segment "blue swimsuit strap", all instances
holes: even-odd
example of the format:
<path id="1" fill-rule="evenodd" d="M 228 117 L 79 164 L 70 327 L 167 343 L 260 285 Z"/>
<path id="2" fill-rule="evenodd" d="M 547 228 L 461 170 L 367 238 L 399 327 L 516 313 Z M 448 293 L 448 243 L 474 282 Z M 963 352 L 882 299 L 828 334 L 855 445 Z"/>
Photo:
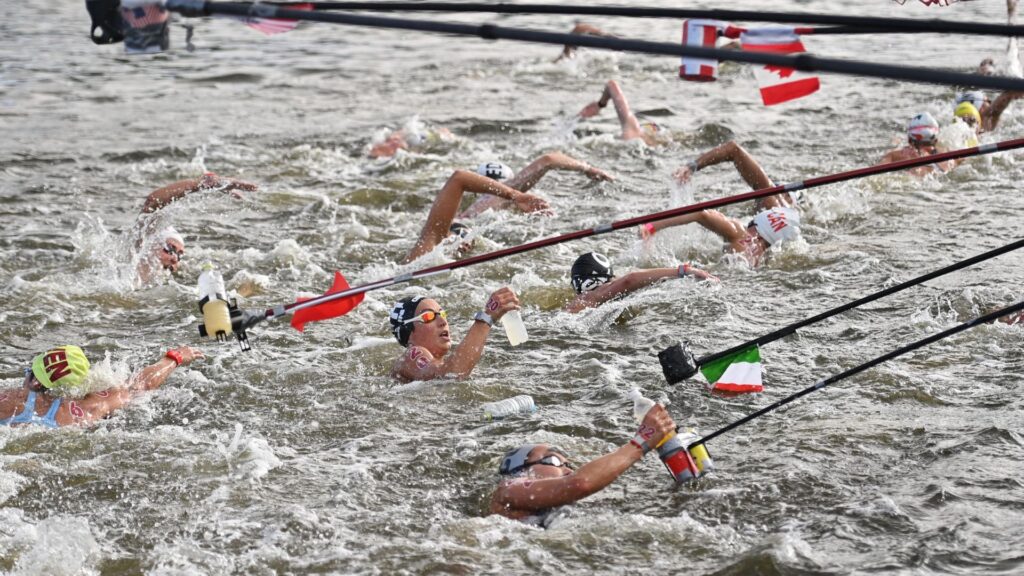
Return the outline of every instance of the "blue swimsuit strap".
<path id="1" fill-rule="evenodd" d="M 55 399 L 51 405 L 45 417 L 39 417 L 35 415 L 36 392 L 30 390 L 27 394 L 23 410 L 18 414 L 14 416 L 0 421 L 0 425 L 35 423 L 44 425 L 55 428 L 59 426 L 54 419 L 61 402 L 60 398 Z"/>
<path id="2" fill-rule="evenodd" d="M 56 426 L 55 416 L 60 406 L 61 402 L 61 398 L 55 398 L 52 403 L 44 418 L 47 423 Z"/>

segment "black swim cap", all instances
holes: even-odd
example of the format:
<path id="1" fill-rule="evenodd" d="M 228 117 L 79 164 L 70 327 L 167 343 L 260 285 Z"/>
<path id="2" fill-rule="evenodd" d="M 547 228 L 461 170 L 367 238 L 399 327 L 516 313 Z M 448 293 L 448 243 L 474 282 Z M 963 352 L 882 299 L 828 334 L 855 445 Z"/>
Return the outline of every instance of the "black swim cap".
<path id="1" fill-rule="evenodd" d="M 424 299 L 422 296 L 410 296 L 402 299 L 395 303 L 389 317 L 392 332 L 396 339 L 403 347 L 407 347 L 415 323 L 405 323 L 405 321 L 414 317 L 419 302 Z"/>
<path id="2" fill-rule="evenodd" d="M 574 263 L 571 269 L 571 283 L 576 293 L 580 294 L 593 290 L 614 278 L 614 274 L 610 260 L 602 254 L 594 252 L 590 252 L 580 256 Z"/>
<path id="3" fill-rule="evenodd" d="M 460 239 L 464 239 L 471 233 L 472 229 L 467 225 L 463 223 L 457 222 L 453 222 L 450 226 L 449 231 L 450 235 L 458 236 Z"/>

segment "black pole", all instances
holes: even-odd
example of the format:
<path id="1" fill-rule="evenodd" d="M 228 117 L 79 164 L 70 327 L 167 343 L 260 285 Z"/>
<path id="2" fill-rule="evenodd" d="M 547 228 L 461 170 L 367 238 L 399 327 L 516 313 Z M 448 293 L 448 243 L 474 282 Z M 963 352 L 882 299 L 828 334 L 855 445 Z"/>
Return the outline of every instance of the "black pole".
<path id="1" fill-rule="evenodd" d="M 670 56 L 681 56 L 779 66 L 812 72 L 818 71 L 908 81 L 1001 90 L 1024 90 L 1024 79 L 970 74 L 933 69 L 821 58 L 804 53 L 793 56 L 772 53 L 726 50 L 635 40 L 549 32 L 527 29 L 502 27 L 491 25 L 474 25 L 286 9 L 268 4 L 219 3 L 202 0 L 166 0 L 166 8 L 187 16 L 222 14 L 245 17 L 278 18 L 329 23 L 474 36 L 492 40 L 505 39 L 556 45 L 570 44 L 575 46 Z"/>
<path id="2" fill-rule="evenodd" d="M 958 262 L 842 305 L 816 315 L 794 323 L 772 332 L 722 351 L 710 354 L 701 358 L 696 361 L 698 365 L 703 365 L 730 355 L 755 345 L 761 345 L 773 342 L 794 333 L 799 329 L 841 313 L 944 275 L 973 265 L 1024 247 L 1024 238 L 1012 243 Z"/>
<path id="3" fill-rule="evenodd" d="M 958 22 L 928 19 L 889 18 L 824 14 L 704 9 L 690 9 L 611 6 L 577 6 L 546 4 L 467 3 L 427 2 L 312 2 L 314 10 L 420 11 L 441 12 L 463 12 L 517 14 L 544 14 L 686 19 L 697 18 L 728 21 L 742 21 L 836 25 L 854 28 L 869 28 L 879 32 L 896 32 L 949 33 L 1003 36 L 1024 36 L 1024 26 L 989 23 Z M 274 2 L 273 4 L 285 5 L 289 2 Z"/>
<path id="4" fill-rule="evenodd" d="M 750 421 L 766 414 L 801 397 L 889 360 L 971 328 L 982 324 L 991 322 L 1001 317 L 1024 309 L 1024 300 L 1015 304 L 979 317 L 900 348 L 828 378 L 821 380 L 813 385 L 778 401 L 736 421 L 704 437 L 694 444 L 703 444 Z"/>

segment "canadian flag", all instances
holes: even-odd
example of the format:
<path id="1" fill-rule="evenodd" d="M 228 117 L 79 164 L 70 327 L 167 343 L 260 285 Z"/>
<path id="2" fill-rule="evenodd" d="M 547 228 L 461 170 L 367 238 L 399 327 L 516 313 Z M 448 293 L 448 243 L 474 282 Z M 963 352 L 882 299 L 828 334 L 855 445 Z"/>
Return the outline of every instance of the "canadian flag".
<path id="1" fill-rule="evenodd" d="M 820 84 L 818 77 L 802 73 L 792 68 L 771 65 L 755 66 L 754 73 L 759 85 L 763 103 L 769 106 L 806 96 L 819 90 Z M 805 49 L 793 27 L 769 27 L 743 31 L 740 37 L 743 50 L 751 51 L 779 53 L 781 54 L 804 52 Z"/>

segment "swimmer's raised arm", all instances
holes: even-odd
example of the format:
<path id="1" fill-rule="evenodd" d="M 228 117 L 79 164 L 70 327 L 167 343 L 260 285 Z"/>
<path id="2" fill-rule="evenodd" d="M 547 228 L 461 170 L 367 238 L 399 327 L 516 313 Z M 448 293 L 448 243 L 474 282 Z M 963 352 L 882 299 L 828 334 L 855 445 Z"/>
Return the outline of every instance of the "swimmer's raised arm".
<path id="1" fill-rule="evenodd" d="M 206 174 L 200 178 L 184 180 L 173 183 L 158 189 L 149 194 L 141 210 L 142 213 L 152 213 L 167 206 L 175 201 L 195 192 L 215 189 L 226 192 L 232 192 L 234 196 L 241 197 L 234 191 L 257 191 L 258 185 L 230 178 L 223 178 L 211 172 Z"/>
<path id="2" fill-rule="evenodd" d="M 449 375 L 459 378 L 465 378 L 471 373 L 481 358 L 492 323 L 501 319 L 507 311 L 519 309 L 519 300 L 510 288 L 504 287 L 491 294 L 482 313 L 486 318 L 480 315 L 474 321 L 469 331 L 460 343 L 448 353 L 444 348 L 434 347 L 434 352 L 430 352 L 431 336 L 427 333 L 432 329 L 426 326 L 418 333 L 416 328 L 409 338 L 407 350 L 397 362 L 391 373 L 404 381 L 425 381 Z M 433 321 L 445 342 L 450 342 L 447 320 Z"/>
<path id="3" fill-rule="evenodd" d="M 570 33 L 575 34 L 606 37 L 613 37 L 597 27 L 586 23 L 577 23 Z M 562 53 L 553 62 L 557 62 L 563 59 L 570 59 L 574 57 L 578 46 L 568 44 L 564 46 Z"/>
<path id="4" fill-rule="evenodd" d="M 179 365 L 186 366 L 194 361 L 205 357 L 200 351 L 187 346 L 182 346 L 169 352 L 155 363 L 132 375 L 126 388 L 112 389 L 99 393 L 92 393 L 81 399 L 69 403 L 68 408 L 71 419 L 69 423 L 82 424 L 94 422 L 105 417 L 114 411 L 122 407 L 141 392 L 158 389 Z"/>
<path id="5" fill-rule="evenodd" d="M 687 182 L 695 171 L 727 161 L 733 163 L 737 171 L 752 189 L 758 189 L 772 187 L 772 182 L 758 162 L 740 145 L 733 140 L 710 150 L 701 155 L 692 163 L 682 167 L 673 174 L 679 182 Z"/>
<path id="6" fill-rule="evenodd" d="M 711 209 L 657 221 L 641 227 L 641 236 L 647 236 L 665 228 L 697 222 L 706 229 L 716 234 L 726 241 L 731 242 L 743 239 L 746 230 L 739 221 L 725 216 L 717 210 Z"/>
<path id="7" fill-rule="evenodd" d="M 510 288 L 504 287 L 491 294 L 486 303 L 483 312 L 491 318 L 490 324 L 484 320 L 475 320 L 468 334 L 444 361 L 445 373 L 461 378 L 467 377 L 475 367 L 481 358 L 486 340 L 490 332 L 491 324 L 500 320 L 507 312 L 520 309 L 518 297 Z"/>
<path id="8" fill-rule="evenodd" d="M 524 192 L 529 191 L 549 170 L 562 170 L 580 172 L 594 180 L 605 181 L 613 180 L 612 176 L 601 170 L 592 166 L 587 163 L 571 157 L 561 152 L 556 151 L 542 155 L 505 183 L 510 187 Z"/>
<path id="9" fill-rule="evenodd" d="M 986 109 L 984 114 L 982 114 L 982 127 L 984 131 L 993 131 L 997 126 L 1002 114 L 1010 104 L 1015 100 L 1024 97 L 1024 91 L 1007 91 L 1000 94 Z"/>
<path id="10" fill-rule="evenodd" d="M 606 84 L 601 96 L 598 100 L 589 104 L 582 109 L 578 115 L 582 118 L 587 118 L 597 115 L 602 108 L 606 107 L 609 100 L 614 103 L 622 131 L 621 136 L 624 141 L 639 138 L 644 139 L 645 135 L 638 121 L 630 108 L 627 100 L 616 80 L 609 80 Z"/>
<path id="11" fill-rule="evenodd" d="M 631 441 L 613 452 L 590 461 L 571 474 L 550 478 L 518 477 L 503 481 L 492 495 L 491 512 L 502 514 L 517 511 L 539 511 L 576 502 L 607 487 L 644 456 L 643 448 L 636 441 Z M 669 433 L 675 430 L 675 423 L 662 406 L 656 404 L 646 415 L 641 428 L 647 432 L 646 442 L 648 446 L 655 446 Z"/>
<path id="12" fill-rule="evenodd" d="M 456 170 L 441 189 L 432 206 L 420 236 L 416 244 L 407 256 L 405 261 L 409 262 L 427 253 L 448 236 L 453 221 L 465 192 L 491 195 L 514 202 L 517 207 L 524 212 L 548 211 L 550 207 L 544 199 L 512 188 L 485 176 L 464 170 Z"/>

